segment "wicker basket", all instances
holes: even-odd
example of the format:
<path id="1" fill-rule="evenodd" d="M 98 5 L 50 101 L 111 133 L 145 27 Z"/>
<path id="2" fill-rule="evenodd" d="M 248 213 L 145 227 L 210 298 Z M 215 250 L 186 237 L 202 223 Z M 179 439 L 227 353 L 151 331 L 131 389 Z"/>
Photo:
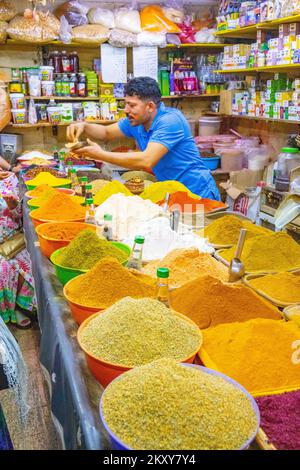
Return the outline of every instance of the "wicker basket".
<path id="1" fill-rule="evenodd" d="M 127 187 L 125 188 L 129 189 L 133 194 L 141 194 L 144 190 L 145 185 L 144 181 L 137 183 L 130 181 L 128 181 L 123 184 Z"/>

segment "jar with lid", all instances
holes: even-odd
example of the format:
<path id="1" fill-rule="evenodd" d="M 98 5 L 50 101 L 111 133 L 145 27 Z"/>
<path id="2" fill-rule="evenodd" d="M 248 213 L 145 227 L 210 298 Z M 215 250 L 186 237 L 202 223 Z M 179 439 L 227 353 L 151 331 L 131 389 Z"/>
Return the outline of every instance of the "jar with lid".
<path id="1" fill-rule="evenodd" d="M 85 74 L 79 74 L 78 87 L 78 96 L 81 97 L 86 97 L 87 95 L 87 89 L 86 78 Z"/>
<path id="2" fill-rule="evenodd" d="M 69 55 L 69 56 L 71 72 L 74 73 L 79 73 L 79 57 L 77 52 L 75 51 Z"/>
<path id="3" fill-rule="evenodd" d="M 68 53 L 66 51 L 62 51 L 61 55 L 62 67 L 62 72 L 65 73 L 70 73 L 71 71 L 71 65 Z"/>
<path id="4" fill-rule="evenodd" d="M 300 166 L 300 156 L 298 148 L 292 148 L 286 147 L 281 149 L 281 152 L 278 157 L 276 178 L 275 182 L 275 186 L 277 190 L 282 191 L 289 191 L 290 173 L 296 167 Z"/>
<path id="5" fill-rule="evenodd" d="M 77 97 L 78 95 L 78 81 L 77 76 L 74 72 L 74 74 L 71 74 L 70 79 L 70 96 L 73 97 Z"/>
<path id="6" fill-rule="evenodd" d="M 49 57 L 49 66 L 55 67 L 54 68 L 54 72 L 57 73 L 62 73 L 63 71 L 62 61 L 62 57 L 59 51 L 55 51 L 51 53 Z"/>

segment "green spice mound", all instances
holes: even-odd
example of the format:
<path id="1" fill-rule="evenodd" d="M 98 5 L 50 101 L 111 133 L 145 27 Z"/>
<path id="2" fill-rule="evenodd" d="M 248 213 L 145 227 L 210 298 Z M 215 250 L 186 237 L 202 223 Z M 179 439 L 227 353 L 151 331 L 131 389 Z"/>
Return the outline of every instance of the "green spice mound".
<path id="1" fill-rule="evenodd" d="M 95 232 L 87 229 L 79 233 L 73 240 L 60 254 L 57 258 L 57 263 L 63 266 L 78 269 L 87 270 L 91 268 L 101 259 L 108 256 L 115 258 L 121 263 L 125 262 L 128 257 L 125 253 L 116 247 L 110 242 L 104 239 L 100 239 Z"/>
<path id="2" fill-rule="evenodd" d="M 80 340 L 85 350 L 100 359 L 111 363 L 128 367 L 133 367 L 145 364 L 157 359 L 164 357 L 174 358 L 180 361 L 184 360 L 200 349 L 202 342 L 202 336 L 200 330 L 186 319 L 176 315 L 162 303 L 151 298 L 137 299 L 125 297 L 90 321 L 80 333 Z"/>
<path id="3" fill-rule="evenodd" d="M 166 450 L 231 450 L 240 449 L 257 429 L 258 421 L 255 412 L 249 399 L 244 393 L 222 378 L 214 376 L 192 367 L 183 366 L 170 359 L 162 359 L 152 363 L 126 372 L 119 379 L 112 382 L 105 390 L 102 401 L 102 409 L 104 418 L 109 427 L 122 442 L 132 449 L 141 450 L 161 449 Z"/>

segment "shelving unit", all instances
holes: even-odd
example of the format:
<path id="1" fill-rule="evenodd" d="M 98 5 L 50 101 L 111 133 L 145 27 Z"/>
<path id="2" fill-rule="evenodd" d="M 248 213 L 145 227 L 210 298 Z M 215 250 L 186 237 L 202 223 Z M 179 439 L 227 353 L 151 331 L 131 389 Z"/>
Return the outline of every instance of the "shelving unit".
<path id="1" fill-rule="evenodd" d="M 271 30 L 276 30 L 280 24 L 298 22 L 300 22 L 300 14 L 295 15 L 270 21 L 259 23 L 258 24 L 240 28 L 237 28 L 233 30 L 229 30 L 219 31 L 216 34 L 217 37 L 240 38 L 245 38 L 246 36 L 252 34 L 254 37 L 259 29 L 266 30 L 270 29 Z"/>
<path id="2" fill-rule="evenodd" d="M 56 127 L 61 127 L 70 125 L 72 123 L 68 123 L 52 124 L 47 122 L 43 123 L 44 122 L 40 122 L 36 124 L 27 124 L 29 123 L 23 124 L 19 124 L 9 123 L 7 127 L 17 128 L 21 129 L 22 128 L 35 128 L 44 127 L 42 128 L 49 127 L 51 128 Z M 85 121 L 85 122 L 93 124 L 98 124 L 107 125 L 112 124 L 117 122 L 119 121 L 111 120 L 112 121 L 106 120 L 96 120 L 92 121 Z M 75 123 L 73 124 L 77 123 L 79 122 L 73 122 Z"/>
<path id="3" fill-rule="evenodd" d="M 205 115 L 212 116 L 221 116 L 224 118 L 231 118 L 249 120 L 256 121 L 269 122 L 273 122 L 282 124 L 293 125 L 300 125 L 300 120 L 291 120 L 281 119 L 269 118 L 259 117 L 240 115 L 236 115 L 232 114 L 230 115 L 226 115 L 209 111 L 205 113 L 207 114 Z"/>
<path id="4" fill-rule="evenodd" d="M 58 101 L 98 101 L 106 97 L 70 97 L 52 96 L 48 97 L 44 96 L 36 97 L 29 96 L 25 96 L 26 100 L 32 99 L 35 101 L 46 101 L 52 99 Z M 188 95 L 178 95 L 162 96 L 162 100 L 173 99 L 198 99 L 213 98 L 221 96 L 218 92 L 214 94 L 210 94 Z M 124 101 L 124 98 L 114 98 L 118 101 Z"/>
<path id="5" fill-rule="evenodd" d="M 282 71 L 291 71 L 295 70 L 300 69 L 300 63 L 298 64 L 281 65 L 269 66 L 252 68 L 224 70 L 216 70 L 215 73 L 226 74 L 235 74 L 240 73 L 238 74 L 255 73 L 274 73 Z"/>

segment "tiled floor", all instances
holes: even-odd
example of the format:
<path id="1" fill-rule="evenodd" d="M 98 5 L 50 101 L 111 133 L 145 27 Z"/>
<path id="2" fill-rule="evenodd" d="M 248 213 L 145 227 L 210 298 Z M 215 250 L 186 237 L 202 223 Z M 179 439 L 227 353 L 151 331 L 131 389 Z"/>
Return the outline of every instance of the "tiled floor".
<path id="1" fill-rule="evenodd" d="M 28 330 L 20 330 L 14 327 L 9 328 L 17 339 L 27 365 L 29 374 L 29 401 L 30 409 L 27 422 L 24 427 L 20 422 L 14 398 L 14 392 L 11 390 L 6 390 L 0 391 L 0 399 L 15 450 L 55 450 L 60 449 L 60 444 L 54 427 L 51 418 L 48 389 L 41 370 L 38 357 L 39 341 L 39 328 L 34 322 L 32 328 Z"/>

